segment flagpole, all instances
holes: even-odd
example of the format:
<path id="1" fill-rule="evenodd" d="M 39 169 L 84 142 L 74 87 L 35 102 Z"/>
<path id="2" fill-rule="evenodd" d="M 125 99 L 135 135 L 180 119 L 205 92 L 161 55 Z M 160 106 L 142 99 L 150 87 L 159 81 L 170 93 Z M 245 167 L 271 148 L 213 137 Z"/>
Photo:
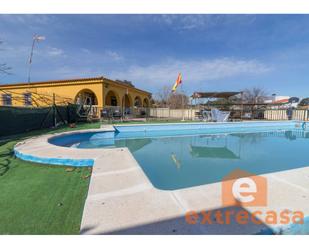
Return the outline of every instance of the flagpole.
<path id="1" fill-rule="evenodd" d="M 184 95 L 183 86 L 182 85 L 184 84 L 181 83 L 181 93 L 182 107 L 182 120 L 180 121 L 185 121 L 184 116 Z"/>
<path id="2" fill-rule="evenodd" d="M 180 87 L 181 91 L 180 94 L 181 92 L 181 100 L 182 116 L 182 120 L 180 121 L 185 121 L 184 116 L 184 101 L 183 97 L 184 93 L 182 85 L 182 76 L 181 73 L 179 73 L 175 83 L 172 89 L 173 94 L 174 93 L 176 92 L 179 85 L 181 85 Z"/>
<path id="3" fill-rule="evenodd" d="M 34 47 L 35 43 L 35 39 L 33 39 L 31 50 L 29 61 L 28 76 L 28 83 L 30 83 L 30 76 L 31 70 L 32 60 Z"/>
<path id="4" fill-rule="evenodd" d="M 35 45 L 35 42 L 37 42 L 45 40 L 45 37 L 43 36 L 35 35 L 34 34 L 33 39 L 31 50 L 29 61 L 28 76 L 28 82 L 30 85 L 31 77 L 30 79 L 31 69 L 32 63 L 33 53 Z"/>

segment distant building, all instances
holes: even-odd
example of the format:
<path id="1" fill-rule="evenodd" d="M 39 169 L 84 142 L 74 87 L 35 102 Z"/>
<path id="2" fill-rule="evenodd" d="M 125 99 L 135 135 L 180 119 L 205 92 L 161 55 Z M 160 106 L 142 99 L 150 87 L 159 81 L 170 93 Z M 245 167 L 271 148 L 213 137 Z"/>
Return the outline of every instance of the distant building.
<path id="1" fill-rule="evenodd" d="M 264 103 L 275 104 L 281 104 L 288 103 L 290 98 L 290 96 L 279 96 L 275 94 L 274 94 L 271 96 L 265 97 Z"/>
<path id="2" fill-rule="evenodd" d="M 281 108 L 287 108 L 291 107 L 295 108 L 297 107 L 299 102 L 299 98 L 295 97 L 285 96 L 279 96 L 275 94 L 271 95 L 273 96 L 265 97 L 264 102 L 264 103 L 268 104 L 272 104 L 272 108 L 274 109 Z"/>

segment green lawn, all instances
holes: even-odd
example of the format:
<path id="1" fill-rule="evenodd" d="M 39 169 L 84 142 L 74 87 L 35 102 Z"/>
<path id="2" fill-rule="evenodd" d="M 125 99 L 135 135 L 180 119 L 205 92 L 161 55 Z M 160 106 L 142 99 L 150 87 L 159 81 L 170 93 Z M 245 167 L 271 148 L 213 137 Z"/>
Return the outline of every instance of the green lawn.
<path id="1" fill-rule="evenodd" d="M 0 234 L 78 234 L 81 220 L 84 203 L 87 193 L 91 171 L 91 168 L 72 168 L 57 166 L 42 165 L 23 161 L 14 157 L 13 150 L 14 145 L 25 138 L 42 134 L 72 130 L 95 128 L 100 128 L 100 123 L 80 124 L 74 129 L 66 127 L 55 129 L 35 131 L 16 136 L 12 136 L 5 140 L 0 140 Z M 127 122 L 120 124 L 137 123 L 139 122 Z M 146 123 L 156 123 L 159 121 L 152 121 Z"/>
<path id="2" fill-rule="evenodd" d="M 0 141 L 0 234 L 78 234 L 82 215 L 83 208 L 88 188 L 91 171 L 91 168 L 72 168 L 57 166 L 50 166 L 37 164 L 23 161 L 14 157 L 13 148 L 16 143 L 30 136 L 68 130 L 72 130 L 92 128 L 97 128 L 101 125 L 98 123 L 79 125 L 73 129 L 68 127 L 51 130 L 35 131 L 12 137 L 8 140 Z"/>

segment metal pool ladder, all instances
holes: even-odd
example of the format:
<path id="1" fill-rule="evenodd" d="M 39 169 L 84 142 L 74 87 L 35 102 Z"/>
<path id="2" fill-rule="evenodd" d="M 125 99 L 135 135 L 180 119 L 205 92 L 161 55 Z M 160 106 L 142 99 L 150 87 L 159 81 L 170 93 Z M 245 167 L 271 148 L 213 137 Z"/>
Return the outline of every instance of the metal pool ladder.
<path id="1" fill-rule="evenodd" d="M 295 126 L 297 128 L 301 128 L 302 130 L 306 130 L 307 126 L 307 122 L 303 121 L 300 121 L 296 123 Z"/>

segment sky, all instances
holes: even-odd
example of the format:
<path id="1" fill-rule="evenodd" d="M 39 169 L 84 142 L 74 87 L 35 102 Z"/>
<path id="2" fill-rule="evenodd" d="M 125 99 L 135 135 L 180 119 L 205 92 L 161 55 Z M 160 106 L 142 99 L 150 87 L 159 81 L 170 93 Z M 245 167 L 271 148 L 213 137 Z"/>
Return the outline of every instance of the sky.
<path id="1" fill-rule="evenodd" d="M 182 90 L 189 94 L 195 91 L 236 91 L 259 86 L 269 95 L 273 94 L 304 97 L 309 97 L 309 15 L 0 15 L 0 64 L 5 63 L 12 68 L 10 75 L 0 75 L 0 84 L 27 82 L 28 64 L 32 41 L 34 34 L 45 36 L 45 40 L 35 44 L 30 81 L 39 81 L 103 76 L 112 79 L 129 80 L 137 87 L 151 92 L 155 94 L 165 86 L 172 87 L 180 71 L 183 76 Z"/>

